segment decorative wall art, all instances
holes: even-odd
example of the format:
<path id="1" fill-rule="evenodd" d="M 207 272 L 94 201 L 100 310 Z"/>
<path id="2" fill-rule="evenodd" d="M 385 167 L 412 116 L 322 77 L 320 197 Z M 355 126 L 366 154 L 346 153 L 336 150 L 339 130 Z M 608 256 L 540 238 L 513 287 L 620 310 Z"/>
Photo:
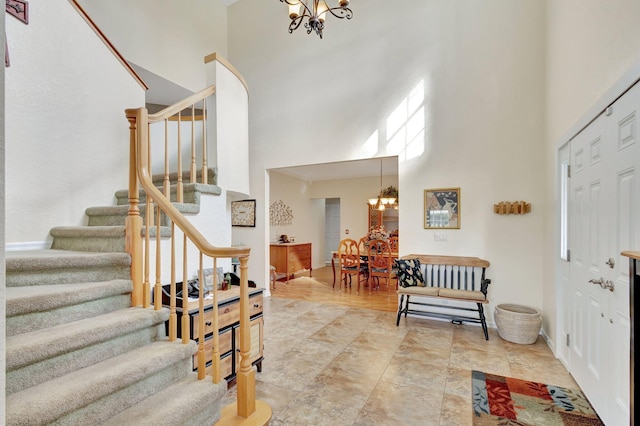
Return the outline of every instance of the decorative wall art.
<path id="1" fill-rule="evenodd" d="M 255 220 L 256 200 L 244 200 L 240 201 L 231 201 L 231 210 L 232 226 L 249 227 L 255 227 Z"/>
<path id="2" fill-rule="evenodd" d="M 444 188 L 442 189 L 426 189 L 424 192 L 424 229 L 460 229 L 460 188 Z"/>
<path id="3" fill-rule="evenodd" d="M 282 200 L 273 203 L 270 207 L 270 226 L 288 226 L 292 224 L 293 214 L 291 208 L 286 205 Z"/>

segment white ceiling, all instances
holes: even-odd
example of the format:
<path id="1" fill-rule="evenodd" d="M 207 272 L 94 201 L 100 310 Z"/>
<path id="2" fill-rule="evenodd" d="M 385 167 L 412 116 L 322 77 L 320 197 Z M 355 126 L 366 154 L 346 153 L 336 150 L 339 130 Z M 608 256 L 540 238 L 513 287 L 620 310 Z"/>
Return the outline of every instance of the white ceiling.
<path id="1" fill-rule="evenodd" d="M 382 160 L 382 175 L 398 175 L 398 164 L 397 157 L 384 157 L 371 159 L 317 164 L 277 168 L 271 170 L 304 180 L 309 181 L 313 181 L 337 179 L 342 179 L 380 176 L 380 168 Z"/>

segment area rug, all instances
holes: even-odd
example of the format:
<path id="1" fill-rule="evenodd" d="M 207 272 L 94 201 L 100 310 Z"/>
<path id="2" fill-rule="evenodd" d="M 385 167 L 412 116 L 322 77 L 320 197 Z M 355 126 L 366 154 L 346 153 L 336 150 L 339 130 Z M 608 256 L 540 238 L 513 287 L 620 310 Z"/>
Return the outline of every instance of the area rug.
<path id="1" fill-rule="evenodd" d="M 478 371 L 472 371 L 472 385 L 473 425 L 477 426 L 492 425 L 499 425 L 503 426 L 512 425 L 550 426 L 563 425 L 573 426 L 582 425 L 604 425 L 580 390 L 570 389 L 518 379 L 495 375 Z"/>

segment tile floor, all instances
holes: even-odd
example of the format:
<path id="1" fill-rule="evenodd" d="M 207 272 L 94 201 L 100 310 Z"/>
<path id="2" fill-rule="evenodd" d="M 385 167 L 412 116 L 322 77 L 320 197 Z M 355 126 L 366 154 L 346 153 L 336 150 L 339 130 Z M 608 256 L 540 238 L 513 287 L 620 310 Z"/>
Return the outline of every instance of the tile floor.
<path id="1" fill-rule="evenodd" d="M 264 301 L 264 358 L 262 372 L 256 374 L 256 397 L 268 403 L 274 412 L 270 425 L 368 425 L 385 426 L 471 425 L 472 419 L 471 396 L 471 369 L 573 388 L 577 386 L 562 364 L 555 358 L 541 337 L 534 345 L 519 345 L 502 340 L 495 329 L 490 329 L 490 341 L 485 341 L 481 328 L 474 325 L 454 325 L 448 322 L 417 318 L 402 319 L 399 328 L 395 324 L 395 313 L 385 312 L 298 300 L 268 297 Z M 235 386 L 228 391 L 223 404 L 235 402 Z"/>

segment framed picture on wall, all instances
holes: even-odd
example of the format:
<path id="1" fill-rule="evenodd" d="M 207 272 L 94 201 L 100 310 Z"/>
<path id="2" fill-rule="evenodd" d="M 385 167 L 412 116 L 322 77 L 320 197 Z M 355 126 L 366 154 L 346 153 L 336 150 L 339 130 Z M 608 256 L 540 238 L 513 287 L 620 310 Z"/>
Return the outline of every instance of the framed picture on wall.
<path id="1" fill-rule="evenodd" d="M 249 227 L 255 227 L 255 223 L 256 199 L 252 200 L 231 201 L 231 218 L 232 226 Z"/>
<path id="2" fill-rule="evenodd" d="M 460 188 L 442 188 L 440 189 L 426 189 L 424 192 L 424 229 L 460 229 Z"/>

